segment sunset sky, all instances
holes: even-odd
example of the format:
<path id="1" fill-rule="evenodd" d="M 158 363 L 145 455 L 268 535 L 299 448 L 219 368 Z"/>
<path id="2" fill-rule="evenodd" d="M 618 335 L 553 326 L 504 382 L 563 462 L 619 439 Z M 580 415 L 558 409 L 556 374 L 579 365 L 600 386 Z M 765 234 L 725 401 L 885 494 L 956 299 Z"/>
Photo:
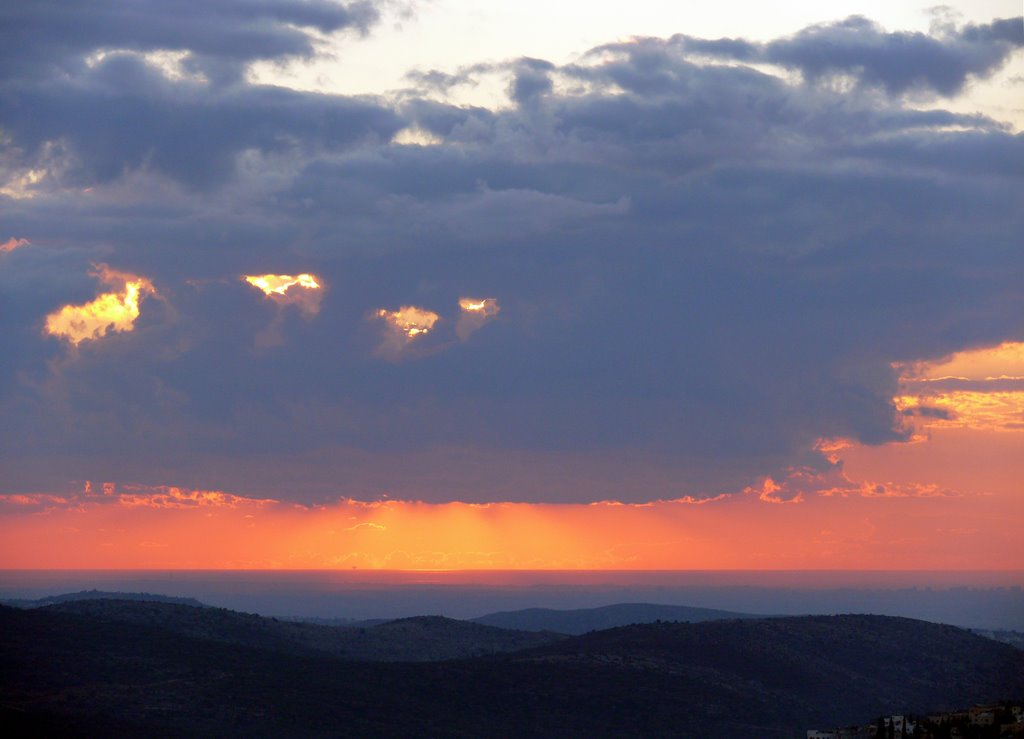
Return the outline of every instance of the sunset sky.
<path id="1" fill-rule="evenodd" d="M 0 11 L 0 568 L 763 569 L 1024 570 L 1024 39 L 1020 0 L 957 1 L 937 9 L 920 2 L 582 2 L 403 0 L 79 0 L 6 4 Z"/>

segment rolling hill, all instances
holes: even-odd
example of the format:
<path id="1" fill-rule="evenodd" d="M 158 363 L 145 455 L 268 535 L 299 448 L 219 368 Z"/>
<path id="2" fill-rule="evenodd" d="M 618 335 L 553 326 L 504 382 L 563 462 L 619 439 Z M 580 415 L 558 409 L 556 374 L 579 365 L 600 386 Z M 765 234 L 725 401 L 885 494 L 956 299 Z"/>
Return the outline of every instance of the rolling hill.
<path id="1" fill-rule="evenodd" d="M 843 725 L 884 713 L 923 712 L 1024 695 L 1024 652 L 956 628 L 901 618 L 862 616 L 800 617 L 634 625 L 574 637 L 515 652 L 440 662 L 360 661 L 306 648 L 284 649 L 272 638 L 263 646 L 254 625 L 246 644 L 175 630 L 160 623 L 120 620 L 64 606 L 30 610 L 0 608 L 0 719 L 8 735 L 285 736 L 715 736 L 802 737 L 808 727 Z M 386 623 L 395 639 L 415 639 L 420 628 L 433 628 L 430 618 Z"/>
<path id="2" fill-rule="evenodd" d="M 26 608 L 34 608 L 80 600 L 98 600 L 102 599 L 168 603 L 201 607 L 206 605 L 194 598 L 170 596 L 145 592 L 128 592 L 102 591 L 93 589 L 43 597 L 36 599 L 0 599 L 0 604 Z"/>
<path id="3" fill-rule="evenodd" d="M 575 635 L 632 624 L 663 621 L 700 622 L 713 620 L 761 617 L 752 615 L 721 610 L 683 606 L 642 603 L 622 603 L 600 607 L 564 610 L 537 608 L 498 612 L 472 619 L 474 622 L 491 626 L 529 631 L 549 631 Z"/>
<path id="4" fill-rule="evenodd" d="M 200 608 L 172 603 L 102 599 L 68 601 L 46 607 L 44 611 L 81 615 L 114 622 L 153 626 L 175 634 L 224 643 L 298 654 L 320 653 L 351 660 L 380 661 L 434 661 L 513 651 L 545 644 L 564 637 L 555 634 L 510 630 L 436 616 L 414 617 L 385 622 L 371 626 L 329 626 L 274 619 L 220 608 Z"/>

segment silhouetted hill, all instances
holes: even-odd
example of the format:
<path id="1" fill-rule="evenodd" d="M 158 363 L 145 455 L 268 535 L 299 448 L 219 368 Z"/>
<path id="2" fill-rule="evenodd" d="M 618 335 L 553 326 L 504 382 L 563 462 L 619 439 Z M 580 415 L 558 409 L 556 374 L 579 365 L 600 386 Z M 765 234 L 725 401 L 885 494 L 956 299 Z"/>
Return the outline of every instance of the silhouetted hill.
<path id="1" fill-rule="evenodd" d="M 632 670 L 699 677 L 706 688 L 723 695 L 738 689 L 753 712 L 764 716 L 809 715 L 834 716 L 833 726 L 898 709 L 916 713 L 991 699 L 1024 695 L 1024 656 L 1017 650 L 956 627 L 896 617 L 860 615 L 773 618 L 706 622 L 697 624 L 663 623 L 636 625 L 587 634 L 516 656 L 554 664 L 615 665 Z"/>
<path id="2" fill-rule="evenodd" d="M 116 622 L 154 626 L 178 634 L 232 644 L 293 653 L 325 653 L 350 660 L 427 661 L 476 656 L 498 652 L 507 652 L 545 644 L 562 637 L 558 635 L 509 630 L 440 617 L 418 617 L 386 622 L 370 627 L 337 627 L 281 620 L 216 608 L 198 608 L 169 603 L 103 599 L 71 601 L 49 606 L 44 610 L 86 615 Z"/>
<path id="3" fill-rule="evenodd" d="M 0 599 L 0 604 L 17 607 L 32 608 L 82 600 L 92 600 L 105 599 L 168 603 L 198 607 L 206 607 L 203 603 L 193 598 L 169 596 L 144 592 L 123 592 L 101 591 L 95 589 L 62 594 L 35 599 Z"/>
<path id="4" fill-rule="evenodd" d="M 803 736 L 807 728 L 843 724 L 886 713 L 935 710 L 1024 694 L 1024 653 L 955 628 L 897 618 L 846 616 L 639 625 L 597 632 L 521 652 L 455 661 L 424 663 L 354 662 L 319 653 L 299 653 L 241 645 L 178 633 L 158 625 L 115 620 L 68 609 L 0 610 L 0 720 L 27 735 L 266 736 Z M 431 626 L 432 618 L 388 623 L 394 634 Z"/>
<path id="5" fill-rule="evenodd" d="M 682 606 L 641 603 L 623 603 L 593 608 L 560 610 L 537 608 L 492 613 L 471 620 L 477 623 L 493 626 L 531 631 L 549 631 L 575 635 L 632 624 L 671 621 L 700 622 L 712 620 L 764 617 L 721 610 Z"/>
<path id="6" fill-rule="evenodd" d="M 407 655 L 414 654 L 421 660 L 442 660 L 516 651 L 561 640 L 566 636 L 549 632 L 535 632 L 507 629 L 437 616 L 423 616 L 399 619 L 360 629 L 360 642 L 370 645 L 365 652 L 390 661 L 410 659 Z"/>

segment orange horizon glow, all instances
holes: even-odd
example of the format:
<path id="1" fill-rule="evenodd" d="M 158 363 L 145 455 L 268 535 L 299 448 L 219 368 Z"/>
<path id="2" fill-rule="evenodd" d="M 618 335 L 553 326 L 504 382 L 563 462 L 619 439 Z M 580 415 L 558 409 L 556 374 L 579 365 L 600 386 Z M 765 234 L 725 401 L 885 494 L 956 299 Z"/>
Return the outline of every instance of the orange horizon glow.
<path id="1" fill-rule="evenodd" d="M 146 278 L 113 270 L 104 264 L 97 264 L 92 273 L 104 285 L 114 288 L 113 292 L 103 293 L 91 301 L 80 305 L 69 304 L 47 315 L 44 330 L 47 334 L 63 339 L 76 346 L 83 341 L 100 339 L 110 332 L 119 333 L 133 331 L 135 320 L 140 316 L 140 304 L 145 297 L 157 294 L 151 282 Z"/>
<path id="2" fill-rule="evenodd" d="M 1024 508 L 1019 496 L 956 490 L 935 484 L 854 481 L 837 467 L 825 472 L 796 467 L 780 480 L 769 478 L 735 493 L 638 503 L 607 501 L 587 504 L 426 502 L 409 500 L 359 501 L 345 498 L 330 504 L 305 506 L 280 500 L 252 498 L 219 491 L 123 487 L 110 483 L 72 495 L 0 495 L 0 563 L 11 569 L 64 568 L 70 562 L 82 569 L 218 569 L 523 570 L 921 569 L 992 570 L 1020 568 L 1024 552 L 1016 527 Z"/>

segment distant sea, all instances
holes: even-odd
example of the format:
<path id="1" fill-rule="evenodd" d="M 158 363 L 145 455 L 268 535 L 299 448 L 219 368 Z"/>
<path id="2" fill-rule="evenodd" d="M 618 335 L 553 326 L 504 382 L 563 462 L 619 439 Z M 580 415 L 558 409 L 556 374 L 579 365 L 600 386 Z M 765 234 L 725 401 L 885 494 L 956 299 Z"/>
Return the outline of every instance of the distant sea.
<path id="1" fill-rule="evenodd" d="M 209 605 L 273 616 L 365 619 L 428 615 L 470 618 L 497 611 L 537 607 L 568 609 L 638 602 L 684 605 L 770 615 L 841 613 L 871 613 L 910 617 L 968 627 L 1024 631 L 1024 570 L 1010 571 L 533 571 L 219 570 L 0 570 L 0 598 L 35 598 L 90 589 L 193 597 Z"/>

